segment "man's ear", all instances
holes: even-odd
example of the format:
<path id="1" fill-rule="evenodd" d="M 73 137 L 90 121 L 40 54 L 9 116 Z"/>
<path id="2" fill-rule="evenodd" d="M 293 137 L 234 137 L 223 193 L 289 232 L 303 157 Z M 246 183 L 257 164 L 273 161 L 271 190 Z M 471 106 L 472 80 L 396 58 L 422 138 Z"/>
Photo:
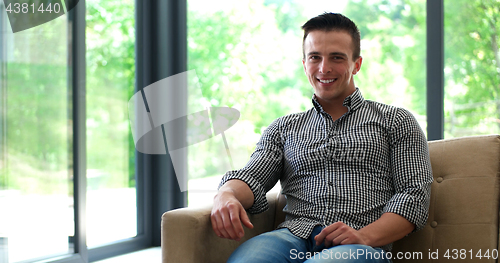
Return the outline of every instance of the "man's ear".
<path id="1" fill-rule="evenodd" d="M 306 71 L 305 60 L 306 59 L 302 59 L 303 68 L 305 73 L 308 73 Z"/>
<path id="2" fill-rule="evenodd" d="M 362 58 L 361 56 L 357 58 L 355 62 L 355 66 L 353 72 L 352 71 L 353 75 L 356 75 L 360 70 L 362 63 Z"/>

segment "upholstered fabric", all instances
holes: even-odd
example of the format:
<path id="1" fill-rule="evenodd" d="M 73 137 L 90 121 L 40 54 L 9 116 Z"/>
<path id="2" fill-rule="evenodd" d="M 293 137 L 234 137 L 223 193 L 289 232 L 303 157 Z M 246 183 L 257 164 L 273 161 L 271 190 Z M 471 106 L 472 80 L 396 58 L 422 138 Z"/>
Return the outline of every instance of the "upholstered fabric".
<path id="1" fill-rule="evenodd" d="M 402 252 L 423 252 L 423 258 L 429 261 L 413 261 L 417 262 L 447 262 L 445 255 L 448 250 L 450 258 L 455 256 L 454 249 L 458 249 L 458 258 L 462 248 L 466 251 L 466 259 L 460 259 L 459 262 L 498 262 L 494 259 L 481 258 L 475 257 L 480 249 L 483 256 L 489 250 L 490 257 L 494 249 L 498 249 L 499 230 L 499 178 L 500 150 L 500 140 L 498 136 L 477 136 L 430 142 L 429 148 L 434 179 L 431 189 L 431 196 L 430 213 L 427 224 L 424 229 L 411 235 L 395 243 L 393 253 Z M 439 260 L 429 260 L 429 252 L 438 252 Z"/>
<path id="2" fill-rule="evenodd" d="M 490 256 L 498 252 L 499 236 L 499 202 L 500 136 L 487 136 L 467 137 L 429 142 L 429 148 L 434 178 L 428 222 L 422 230 L 395 242 L 392 254 L 394 262 L 450 262 L 446 257 L 447 250 L 450 260 L 457 255 L 459 262 L 498 262 Z M 285 201 L 282 195 L 268 194 L 270 209 L 262 214 L 250 215 L 250 219 L 255 226 L 253 230 L 246 229 L 244 239 L 239 242 L 219 238 L 213 232 L 210 221 L 210 207 L 203 209 L 195 209 L 185 208 L 167 212 L 162 216 L 162 249 L 163 263 L 176 263 L 225 262 L 233 250 L 244 241 L 260 233 L 274 229 L 284 218 L 283 208 Z M 477 257 L 479 249 L 484 256 L 488 251 L 490 259 Z M 396 260 L 397 256 L 408 257 L 413 259 Z"/>

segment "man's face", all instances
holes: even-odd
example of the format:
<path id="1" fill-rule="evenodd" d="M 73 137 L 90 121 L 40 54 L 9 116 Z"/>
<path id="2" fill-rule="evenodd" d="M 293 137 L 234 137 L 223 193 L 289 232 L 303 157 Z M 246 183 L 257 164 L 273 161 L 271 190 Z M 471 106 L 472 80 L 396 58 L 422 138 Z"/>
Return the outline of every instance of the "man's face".
<path id="1" fill-rule="evenodd" d="M 352 38 L 346 31 L 327 31 L 316 30 L 310 32 L 307 36 L 304 42 L 304 52 L 305 56 L 303 60 L 304 69 L 309 81 L 313 87 L 317 98 L 320 103 L 342 103 L 344 99 L 355 91 L 353 77 L 359 70 L 363 59 L 360 57 L 353 61 L 352 57 L 353 51 Z"/>

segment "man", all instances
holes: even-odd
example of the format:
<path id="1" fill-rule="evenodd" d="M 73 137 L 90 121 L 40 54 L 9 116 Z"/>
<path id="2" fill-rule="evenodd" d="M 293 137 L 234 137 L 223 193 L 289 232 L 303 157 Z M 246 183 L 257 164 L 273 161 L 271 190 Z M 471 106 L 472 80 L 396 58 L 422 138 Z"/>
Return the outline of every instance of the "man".
<path id="1" fill-rule="evenodd" d="M 427 221 L 432 175 L 426 139 L 414 117 L 404 109 L 365 100 L 354 84 L 353 77 L 361 69 L 360 42 L 359 30 L 353 22 L 342 14 L 326 13 L 307 21 L 302 27 L 304 31 L 303 48 L 303 64 L 304 70 L 314 90 L 313 108 L 305 112 L 285 116 L 277 119 L 266 129 L 247 165 L 240 170 L 228 172 L 223 178 L 212 209 L 211 220 L 214 231 L 219 237 L 239 240 L 244 234 L 243 225 L 249 228 L 253 227 L 245 212 L 258 213 L 265 211 L 268 206 L 265 195 L 279 179 L 287 202 L 285 209 L 286 220 L 274 231 L 257 236 L 242 244 L 231 256 L 229 262 L 391 262 L 387 258 L 393 242 L 423 227 Z"/>

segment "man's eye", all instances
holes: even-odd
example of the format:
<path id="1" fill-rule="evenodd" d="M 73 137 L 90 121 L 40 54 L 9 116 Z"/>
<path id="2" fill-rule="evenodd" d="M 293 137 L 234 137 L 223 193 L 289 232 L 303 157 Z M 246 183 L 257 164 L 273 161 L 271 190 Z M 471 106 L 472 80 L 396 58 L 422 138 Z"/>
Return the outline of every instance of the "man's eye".
<path id="1" fill-rule="evenodd" d="M 311 56 L 310 59 L 313 60 L 319 59 L 319 56 Z"/>

